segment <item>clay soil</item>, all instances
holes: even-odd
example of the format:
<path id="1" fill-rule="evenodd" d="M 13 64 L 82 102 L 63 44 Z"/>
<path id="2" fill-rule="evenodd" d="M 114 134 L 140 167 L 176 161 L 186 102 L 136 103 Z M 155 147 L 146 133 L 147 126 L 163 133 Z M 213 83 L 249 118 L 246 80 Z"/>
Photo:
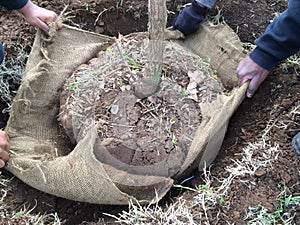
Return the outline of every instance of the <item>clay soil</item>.
<path id="1" fill-rule="evenodd" d="M 262 205 L 272 212 L 277 202 L 277 197 L 280 191 L 279 186 L 285 185 L 288 195 L 299 196 L 300 192 L 299 174 L 300 168 L 299 164 L 300 159 L 294 151 L 291 145 L 292 138 L 299 130 L 299 115 L 291 114 L 291 110 L 299 105 L 299 95 L 300 81 L 299 76 L 293 68 L 285 71 L 278 67 L 270 74 L 252 99 L 245 99 L 232 117 L 221 149 L 211 169 L 211 175 L 216 176 L 222 174 L 227 177 L 226 167 L 232 164 L 232 159 L 238 160 L 243 149 L 247 144 L 258 141 L 265 132 L 269 121 L 283 121 L 284 124 L 273 126 L 268 132 L 268 136 L 272 142 L 279 144 L 280 152 L 278 159 L 274 160 L 273 165 L 255 174 L 255 184 L 250 188 L 241 182 L 237 182 L 230 191 L 226 201 L 230 203 L 230 207 L 218 206 L 212 214 L 220 213 L 218 222 L 212 219 L 211 224 L 226 224 L 225 220 L 231 224 L 245 224 L 244 220 L 245 214 L 250 206 Z M 79 1 L 54 0 L 50 1 L 36 1 L 39 5 L 55 11 L 59 14 L 68 3 L 69 20 L 65 23 L 87 30 L 111 36 L 125 35 L 134 32 L 147 30 L 147 1 L 133 0 L 124 1 L 94 0 Z M 114 220 L 102 214 L 107 213 L 117 215 L 128 207 L 95 205 L 86 203 L 75 202 L 55 197 L 38 191 L 14 178 L 9 184 L 8 191 L 5 202 L 11 210 L 19 211 L 24 205 L 29 208 L 35 207 L 32 213 L 57 213 L 63 224 L 114 224 Z M 213 9 L 208 12 L 208 16 L 221 15 L 221 20 L 225 21 L 238 35 L 243 42 L 251 43 L 264 32 L 265 28 L 278 12 L 282 12 L 286 8 L 287 2 L 283 0 L 271 1 L 219 0 Z M 25 51 L 29 53 L 34 39 L 35 29 L 27 24 L 15 13 L 9 13 L 2 10 L 0 14 L 0 39 L 6 46 L 7 58 L 12 58 L 17 55 L 16 48 L 21 46 Z M 161 206 L 182 194 L 187 201 L 191 201 L 196 193 L 173 188 L 161 202 Z M 184 4 L 190 2 L 185 0 L 168 1 L 169 16 L 168 26 Z M 197 171 L 193 172 L 194 179 L 184 184 L 190 187 L 194 187 L 203 184 L 203 175 Z M 1 113 L 0 127 L 4 128 L 9 114 Z M 294 223 L 300 224 L 300 212 L 298 208 Z M 2 176 L 9 179 L 14 177 L 3 169 Z M 6 102 L 0 102 L 1 112 L 6 106 Z M 12 89 L 18 89 L 14 85 Z M 9 224 L 5 220 L 3 224 Z"/>

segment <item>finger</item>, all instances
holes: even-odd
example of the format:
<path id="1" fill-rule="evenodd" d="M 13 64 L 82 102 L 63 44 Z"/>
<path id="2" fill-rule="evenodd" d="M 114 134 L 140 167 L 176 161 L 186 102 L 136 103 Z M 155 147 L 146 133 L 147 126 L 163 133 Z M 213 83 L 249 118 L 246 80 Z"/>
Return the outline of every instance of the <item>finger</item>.
<path id="1" fill-rule="evenodd" d="M 46 17 L 40 18 L 39 17 L 39 21 L 37 25 L 37 26 L 46 32 L 49 32 L 50 28 L 48 24 L 48 23 L 53 22 L 55 22 L 56 21 L 58 17 L 56 13 L 53 12 L 52 15 Z M 57 24 L 56 23 L 58 29 L 61 29 L 63 26 L 62 22 L 58 21 Z"/>
<path id="2" fill-rule="evenodd" d="M 36 26 L 45 31 L 45 32 L 49 32 L 50 28 L 49 27 L 46 23 L 39 19 L 38 19 L 35 24 L 35 26 Z"/>
<path id="3" fill-rule="evenodd" d="M 7 151 L 1 150 L 1 147 L 0 150 L 0 159 L 5 162 L 7 162 L 9 158 L 9 153 Z"/>
<path id="4" fill-rule="evenodd" d="M 3 168 L 5 166 L 5 162 L 4 161 L 0 159 L 0 168 Z"/>
<path id="5" fill-rule="evenodd" d="M 251 80 L 248 76 L 238 76 L 238 85 L 241 86 L 248 81 Z"/>
<path id="6" fill-rule="evenodd" d="M 9 152 L 10 148 L 10 144 L 9 146 L 8 142 L 3 143 L 5 144 L 0 143 L 0 152 L 1 150 L 1 149 L 6 152 Z"/>
<path id="7" fill-rule="evenodd" d="M 0 131 L 0 142 L 4 142 L 8 141 L 8 136 L 6 132 L 1 130 Z"/>
<path id="8" fill-rule="evenodd" d="M 50 21 L 54 21 L 52 22 L 56 21 L 56 20 L 58 17 L 56 13 L 52 11 L 52 15 L 50 17 L 49 16 L 47 20 L 48 22 L 50 18 Z"/>
<path id="9" fill-rule="evenodd" d="M 39 19 L 45 22 L 52 22 L 56 21 L 57 17 L 58 18 L 57 14 L 53 11 L 45 10 L 47 11 L 44 11 L 43 15 L 38 16 Z"/>
<path id="10" fill-rule="evenodd" d="M 58 22 L 57 24 L 57 28 L 60 29 L 64 26 L 63 25 L 62 22 Z"/>
<path id="11" fill-rule="evenodd" d="M 9 138 L 6 132 L 2 130 L 0 130 L 0 140 L 8 140 Z"/>
<path id="12" fill-rule="evenodd" d="M 250 81 L 247 91 L 247 97 L 251 98 L 254 94 L 262 82 L 262 81 L 259 76 L 254 76 L 252 80 Z"/>
<path id="13" fill-rule="evenodd" d="M 1 151 L 1 147 L 4 151 L 9 152 L 9 148 L 10 148 L 9 144 L 8 140 L 9 142 L 9 138 L 6 132 L 2 131 L 0 131 L 0 149 Z"/>

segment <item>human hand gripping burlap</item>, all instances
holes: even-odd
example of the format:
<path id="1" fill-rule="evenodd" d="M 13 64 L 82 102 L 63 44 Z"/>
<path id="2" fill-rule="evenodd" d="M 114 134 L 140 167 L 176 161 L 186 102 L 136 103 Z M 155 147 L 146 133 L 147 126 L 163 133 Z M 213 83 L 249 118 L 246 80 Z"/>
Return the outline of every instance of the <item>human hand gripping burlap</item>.
<path id="1" fill-rule="evenodd" d="M 32 25 L 43 30 L 47 33 L 51 30 L 49 25 L 54 23 L 55 24 L 55 28 L 60 29 L 63 27 L 62 23 L 55 12 L 44 8 L 40 7 L 29 0 L 21 0 L 19 1 L 13 0 L 11 1 L 0 1 L 0 6 L 2 6 L 8 9 L 9 10 L 18 10 L 24 17 L 27 22 Z M 1 42 L 0 45 L 0 64 L 4 60 L 5 52 Z"/>
<path id="2" fill-rule="evenodd" d="M 22 8 L 18 10 L 25 18 L 28 23 L 41 29 L 45 31 L 45 32 L 49 32 L 50 28 L 48 24 L 48 23 L 56 21 L 58 17 L 56 13 L 53 11 L 40 7 L 29 0 L 26 5 Z M 63 25 L 61 21 L 58 21 L 57 26 L 58 29 L 61 29 Z"/>

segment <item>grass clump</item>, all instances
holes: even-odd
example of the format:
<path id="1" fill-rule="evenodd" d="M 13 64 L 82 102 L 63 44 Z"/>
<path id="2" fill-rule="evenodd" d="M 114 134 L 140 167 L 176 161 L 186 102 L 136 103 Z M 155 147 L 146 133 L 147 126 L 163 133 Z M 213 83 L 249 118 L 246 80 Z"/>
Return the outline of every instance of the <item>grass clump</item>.
<path id="1" fill-rule="evenodd" d="M 0 66 L 0 100 L 3 102 L 7 103 L 9 110 L 11 107 L 12 102 L 17 92 L 17 90 L 20 85 L 28 56 L 28 54 L 27 54 L 22 46 L 16 46 L 14 51 L 18 53 L 16 57 L 8 58 L 10 59 L 5 59 Z"/>
<path id="2" fill-rule="evenodd" d="M 287 194 L 287 189 L 285 184 L 283 185 L 279 184 L 278 186 L 281 190 L 277 198 L 277 203 L 275 204 L 274 211 L 270 212 L 264 207 L 261 205 L 254 207 L 249 207 L 249 211 L 247 215 L 246 220 L 248 221 L 247 225 L 261 225 L 259 224 L 266 225 L 279 224 L 290 225 L 294 225 L 296 224 L 294 220 L 295 217 L 300 205 L 300 196 L 295 196 Z"/>
<path id="3" fill-rule="evenodd" d="M 284 73 L 295 72 L 297 74 L 299 74 L 300 68 L 300 53 L 293 55 L 288 58 L 282 63 L 279 66 L 279 67 Z"/>
<path id="4" fill-rule="evenodd" d="M 192 212 L 186 201 L 183 197 L 179 197 L 176 201 L 167 207 L 162 208 L 158 205 L 148 205 L 144 206 L 130 202 L 129 206 L 128 211 L 124 211 L 117 216 L 109 214 L 104 214 L 114 218 L 115 218 L 117 223 L 124 224 L 133 225 L 131 224 L 140 225 L 146 225 L 150 224 L 163 225 L 167 224 L 186 225 L 186 224 L 193 225 L 197 224 L 193 217 Z"/>
<path id="5" fill-rule="evenodd" d="M 34 214 L 33 211 L 35 207 L 29 209 L 24 205 L 23 207 L 22 205 L 20 210 L 12 210 L 9 206 L 5 201 L 10 188 L 10 180 L 5 178 L 2 174 L 1 170 L 0 173 L 0 224 L 19 224 L 42 225 L 46 224 L 57 225 L 61 225 L 60 219 L 56 213 L 46 214 Z"/>

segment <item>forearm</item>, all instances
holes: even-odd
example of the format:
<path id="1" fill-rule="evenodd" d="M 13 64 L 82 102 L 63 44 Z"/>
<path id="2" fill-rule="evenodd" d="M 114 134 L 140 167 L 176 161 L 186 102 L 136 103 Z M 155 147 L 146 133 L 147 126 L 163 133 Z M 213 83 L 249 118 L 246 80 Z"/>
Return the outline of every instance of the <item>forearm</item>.
<path id="1" fill-rule="evenodd" d="M 198 3 L 199 4 L 204 6 L 208 8 L 212 8 L 216 1 L 217 0 L 196 0 Z"/>
<path id="2" fill-rule="evenodd" d="M 0 5 L 4 7 L 8 10 L 17 10 L 22 8 L 27 4 L 28 0 L 0 0 Z"/>
<path id="3" fill-rule="evenodd" d="M 296 0 L 290 0 L 287 10 L 282 13 L 274 22 L 270 24 L 263 35 L 255 41 L 256 48 L 250 55 L 251 59 L 259 65 L 264 68 L 270 71 L 283 60 L 296 53 L 300 50 L 300 1 Z"/>

